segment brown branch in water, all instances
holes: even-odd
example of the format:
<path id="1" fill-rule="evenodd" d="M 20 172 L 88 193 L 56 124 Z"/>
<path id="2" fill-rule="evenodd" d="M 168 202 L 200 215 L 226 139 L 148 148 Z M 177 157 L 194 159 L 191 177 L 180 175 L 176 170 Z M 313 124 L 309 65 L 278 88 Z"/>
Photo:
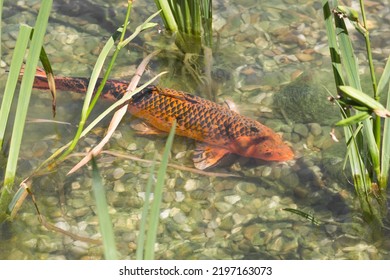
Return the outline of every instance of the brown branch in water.
<path id="1" fill-rule="evenodd" d="M 220 177 L 229 177 L 242 178 L 242 176 L 238 174 L 233 174 L 217 172 L 210 172 L 197 169 L 180 165 L 169 163 L 168 162 L 168 167 L 170 167 L 184 171 L 186 171 L 206 176 L 213 177 L 211 176 Z M 100 153 L 102 154 L 106 154 L 121 158 L 128 159 L 140 162 L 149 163 L 153 163 L 153 160 L 149 160 L 140 158 L 136 156 L 128 154 L 124 154 L 119 152 L 113 151 L 104 150 Z M 87 154 L 85 153 L 74 153 L 72 154 L 67 156 L 67 158 L 74 157 L 79 157 L 84 156 Z M 162 163 L 158 161 L 154 162 L 157 164 L 161 164 Z"/>
<path id="2" fill-rule="evenodd" d="M 38 219 L 41 224 L 42 225 L 49 230 L 61 233 L 75 240 L 77 240 L 88 243 L 100 245 L 103 244 L 101 240 L 80 236 L 71 232 L 67 231 L 56 226 L 46 221 L 45 217 L 42 215 L 38 207 L 35 197 L 30 188 L 26 185 L 24 185 L 24 187 L 26 191 L 30 196 L 31 194 L 32 201 L 36 210 L 38 215 Z"/>
<path id="3" fill-rule="evenodd" d="M 210 172 L 188 167 L 170 163 L 168 163 L 168 166 L 177 169 L 190 172 L 195 173 L 206 176 L 225 177 L 241 177 L 240 175 L 236 174 L 232 174 L 216 172 Z M 119 153 L 120 152 L 110 151 L 102 151 L 102 153 L 111 155 L 122 158 L 129 159 L 141 162 L 150 163 L 154 162 L 151 160 L 142 159 L 132 155 Z M 156 164 L 161 164 L 161 162 L 156 161 Z"/>

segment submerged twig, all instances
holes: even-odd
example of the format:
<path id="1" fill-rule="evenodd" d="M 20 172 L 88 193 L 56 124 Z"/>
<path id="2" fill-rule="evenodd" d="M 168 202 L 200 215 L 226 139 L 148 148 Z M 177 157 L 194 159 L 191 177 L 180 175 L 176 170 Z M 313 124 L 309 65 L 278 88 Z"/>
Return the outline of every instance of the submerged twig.
<path id="1" fill-rule="evenodd" d="M 173 168 L 198 174 L 206 176 L 225 177 L 232 177 L 241 178 L 242 176 L 237 174 L 233 174 L 217 172 L 211 172 L 200 170 L 193 168 L 175 164 L 169 163 L 168 162 L 168 166 Z M 140 162 L 149 163 L 153 163 L 153 160 L 151 160 L 143 159 L 133 155 L 120 153 L 120 152 L 104 150 L 105 151 L 101 151 L 101 154 L 106 154 L 121 158 L 128 159 Z M 67 157 L 76 156 L 83 156 L 86 154 L 84 153 L 74 153 L 71 155 Z M 156 164 L 160 164 L 160 162 L 156 160 Z"/>

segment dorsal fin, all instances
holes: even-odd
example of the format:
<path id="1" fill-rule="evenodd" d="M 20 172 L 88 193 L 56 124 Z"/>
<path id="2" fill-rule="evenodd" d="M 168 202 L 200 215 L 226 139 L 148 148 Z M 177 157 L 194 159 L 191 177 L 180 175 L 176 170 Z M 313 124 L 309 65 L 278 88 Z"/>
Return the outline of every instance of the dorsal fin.
<path id="1" fill-rule="evenodd" d="M 186 93 L 182 91 L 178 91 L 166 88 L 156 88 L 159 90 L 159 94 L 169 97 L 177 99 L 184 101 L 187 101 L 193 103 L 199 103 L 199 98 L 190 94 Z"/>

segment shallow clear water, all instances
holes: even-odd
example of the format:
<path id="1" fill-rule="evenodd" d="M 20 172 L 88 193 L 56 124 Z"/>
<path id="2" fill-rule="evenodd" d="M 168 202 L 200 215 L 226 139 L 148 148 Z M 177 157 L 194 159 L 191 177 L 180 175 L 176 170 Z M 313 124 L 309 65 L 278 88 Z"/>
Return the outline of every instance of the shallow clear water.
<path id="1" fill-rule="evenodd" d="M 287 163 L 271 163 L 240 159 L 233 166 L 215 168 L 213 172 L 239 175 L 239 177 L 224 177 L 173 168 L 168 169 L 160 223 L 156 256 L 160 259 L 389 259 L 388 232 L 381 238 L 372 240 L 369 227 L 362 221 L 353 188 L 342 168 L 345 149 L 340 130 L 334 131 L 341 142 L 333 142 L 329 135 L 338 116 L 337 110 L 325 101 L 327 94 L 323 87 L 334 90 L 320 2 L 280 0 L 261 5 L 255 0 L 214 1 L 214 32 L 211 95 L 184 70 L 183 58 L 173 44 L 173 39 L 156 29 L 143 34 L 120 55 L 112 77 L 129 80 L 145 53 L 157 49 L 163 50 L 151 63 L 143 79 L 147 80 L 160 71 L 169 70 L 169 74 L 159 80 L 160 85 L 191 92 L 216 101 L 233 100 L 242 114 L 255 118 L 280 133 L 292 145 L 297 159 Z M 57 75 L 89 76 L 98 54 L 108 37 L 123 20 L 125 11 L 124 1 L 112 1 L 103 5 L 90 0 L 55 3 L 45 42 L 45 47 Z M 91 189 L 90 168 L 85 167 L 74 175 L 65 175 L 81 156 L 75 156 L 64 162 L 55 172 L 33 179 L 33 188 L 39 209 L 49 222 L 76 235 L 92 238 L 100 237 Z M 107 187 L 107 199 L 121 257 L 134 259 L 140 215 L 150 163 L 105 154 L 97 159 Z M 74 259 L 103 258 L 102 247 L 44 229 L 39 222 L 31 199 L 27 199 L 14 222 L 2 225 L 0 232 L 0 259 Z M 57 149 L 69 141 L 76 130 L 82 105 L 82 95 L 65 92 L 59 94 L 56 120 L 67 124 L 35 122 L 36 119 L 51 119 L 51 102 L 48 92 L 34 91 L 24 139 L 18 177 L 24 178 Z M 161 154 L 166 140 L 160 137 L 138 137 L 130 128 L 131 117 L 127 115 L 105 150 L 151 160 L 156 150 Z M 26 22 L 32 25 L 39 1 L 19 1 L 16 7 L 6 1 L 3 19 L 3 59 L 8 66 L 19 23 Z M 368 8 L 375 62 L 382 67 L 388 55 L 386 34 L 389 30 L 388 1 L 371 2 Z M 192 168 L 193 140 L 176 136 L 170 163 Z M 131 30 L 156 10 L 153 0 L 136 2 L 131 18 Z M 99 142 L 109 121 L 105 121 L 78 145 L 77 152 L 84 152 Z M 299 209 L 324 222 L 319 227 L 283 208 Z M 6 80 L 6 68 L 0 68 L 1 90 Z M 96 109 L 95 116 L 110 104 L 103 100 Z M 356 45 L 360 49 L 361 43 L 357 38 Z"/>

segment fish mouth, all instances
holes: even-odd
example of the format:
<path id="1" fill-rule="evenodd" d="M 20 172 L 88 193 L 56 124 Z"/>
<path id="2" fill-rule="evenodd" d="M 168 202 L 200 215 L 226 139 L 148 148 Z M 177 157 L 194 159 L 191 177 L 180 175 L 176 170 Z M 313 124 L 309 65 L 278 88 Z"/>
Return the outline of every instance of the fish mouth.
<path id="1" fill-rule="evenodd" d="M 269 161 L 276 161 L 280 162 L 287 161 L 294 159 L 294 153 L 290 147 L 284 146 L 283 148 L 277 147 L 279 148 L 274 149 L 271 151 L 262 154 L 258 157 L 261 159 Z"/>

